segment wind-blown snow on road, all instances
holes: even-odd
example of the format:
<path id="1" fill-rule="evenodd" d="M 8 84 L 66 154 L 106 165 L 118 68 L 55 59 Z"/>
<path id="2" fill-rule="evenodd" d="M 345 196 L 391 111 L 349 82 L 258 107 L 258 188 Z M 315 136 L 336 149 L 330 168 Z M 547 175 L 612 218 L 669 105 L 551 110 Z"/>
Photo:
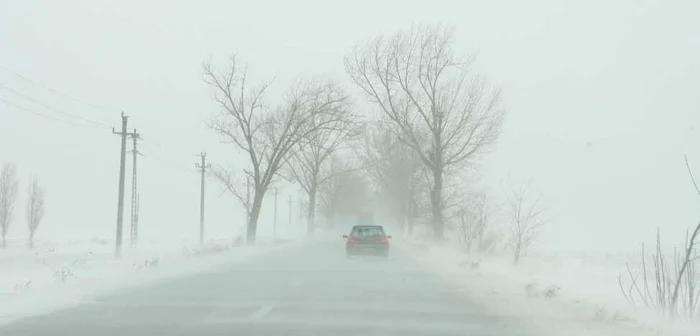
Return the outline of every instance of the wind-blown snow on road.
<path id="1" fill-rule="evenodd" d="M 215 268 L 207 272 L 126 290 L 92 300 L 75 307 L 46 315 L 27 318 L 0 328 L 0 334 L 5 336 L 46 335 L 184 335 L 474 335 L 529 335 L 521 328 L 505 318 L 490 314 L 479 305 L 464 298 L 459 289 L 422 267 L 406 254 L 395 248 L 389 260 L 369 256 L 346 260 L 343 248 L 343 240 L 333 241 L 315 241 L 296 247 L 274 251 L 244 261 Z"/>

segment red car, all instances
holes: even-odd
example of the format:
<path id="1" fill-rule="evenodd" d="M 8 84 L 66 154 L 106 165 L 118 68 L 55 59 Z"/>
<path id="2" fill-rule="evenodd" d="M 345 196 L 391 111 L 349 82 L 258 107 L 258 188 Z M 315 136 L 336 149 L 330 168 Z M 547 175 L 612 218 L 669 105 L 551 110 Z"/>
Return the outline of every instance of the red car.
<path id="1" fill-rule="evenodd" d="M 347 238 L 346 245 L 346 256 L 349 258 L 355 255 L 373 255 L 388 258 L 389 252 L 389 240 L 391 236 L 386 234 L 382 226 L 376 225 L 355 225 L 352 229 L 349 235 L 343 235 L 343 238 Z"/>

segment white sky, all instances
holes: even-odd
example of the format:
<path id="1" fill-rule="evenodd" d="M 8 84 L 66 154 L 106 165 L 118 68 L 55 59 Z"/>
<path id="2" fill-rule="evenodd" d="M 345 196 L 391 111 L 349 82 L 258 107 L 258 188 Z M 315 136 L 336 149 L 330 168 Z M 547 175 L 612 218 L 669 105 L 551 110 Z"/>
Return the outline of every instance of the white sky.
<path id="1" fill-rule="evenodd" d="M 700 137 L 696 130 L 700 108 L 700 4 L 696 1 L 619 0 L 613 1 L 332 1 L 310 0 L 288 1 L 0 1 L 0 98 L 39 113 L 65 119 L 69 118 L 6 90 L 14 90 L 59 110 L 117 127 L 121 109 L 130 117 L 130 129 L 136 127 L 143 135 L 140 175 L 142 235 L 154 237 L 169 229 L 184 237 L 196 235 L 198 222 L 199 178 L 193 167 L 198 152 L 205 151 L 216 165 L 237 160 L 230 145 L 222 144 L 203 123 L 216 108 L 202 79 L 201 63 L 210 57 L 221 60 L 234 51 L 249 63 L 251 76 L 260 81 L 275 76 L 278 93 L 296 76 L 326 74 L 345 80 L 342 57 L 357 42 L 420 22 L 441 22 L 457 25 L 458 51 L 480 53 L 476 67 L 504 90 L 509 113 L 504 134 L 494 152 L 483 159 L 485 183 L 498 190 L 500 182 L 534 177 L 535 185 L 547 200 L 552 219 L 540 242 L 543 247 L 630 247 L 653 237 L 656 226 L 679 240 L 684 229 L 700 218 L 700 197 L 694 194 L 683 166 L 683 153 L 688 153 L 700 176 Z M 119 140 L 109 129 L 72 126 L 42 118 L 0 102 L 0 163 L 17 162 L 21 173 L 23 193 L 30 176 L 36 173 L 47 187 L 47 215 L 38 237 L 98 236 L 112 238 L 115 224 Z M 245 220 L 239 205 L 231 196 L 221 196 L 219 186 L 209 182 L 207 220 L 211 234 L 232 235 Z M 287 226 L 287 197 L 293 196 L 295 218 L 299 207 L 296 187 L 280 191 L 280 226 Z M 50 93 L 2 69 L 9 69 L 53 89 L 104 108 L 91 107 Z M 17 237 L 27 234 L 21 200 L 10 235 Z M 272 194 L 260 228 L 264 235 L 272 223 Z M 130 188 L 127 184 L 126 228 Z"/>

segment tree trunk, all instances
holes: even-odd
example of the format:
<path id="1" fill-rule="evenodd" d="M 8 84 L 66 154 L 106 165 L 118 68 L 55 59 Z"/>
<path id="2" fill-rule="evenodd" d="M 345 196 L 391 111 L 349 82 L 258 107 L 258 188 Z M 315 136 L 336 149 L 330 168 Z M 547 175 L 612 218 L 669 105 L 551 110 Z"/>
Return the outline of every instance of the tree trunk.
<path id="1" fill-rule="evenodd" d="M 433 221 L 432 219 L 433 225 L 435 238 L 438 240 L 444 240 L 444 224 L 442 204 L 443 176 L 443 171 L 441 166 L 433 170 L 434 183 L 433 190 L 431 190 L 431 202 Z"/>
<path id="2" fill-rule="evenodd" d="M 411 198 L 410 203 L 411 201 L 409 208 L 410 210 L 408 218 L 407 226 L 407 233 L 409 237 L 413 236 L 414 229 L 415 225 L 415 219 L 417 218 L 418 214 L 418 207 L 417 203 L 414 198 Z"/>
<path id="3" fill-rule="evenodd" d="M 328 224 L 329 228 L 332 228 L 336 226 L 336 214 L 335 201 L 331 201 L 331 205 L 330 203 L 327 210 L 327 216 Z"/>
<path id="4" fill-rule="evenodd" d="M 316 200 L 317 188 L 313 185 L 309 192 L 309 203 L 307 217 L 307 232 L 309 235 L 312 234 L 315 227 Z"/>
<path id="5" fill-rule="evenodd" d="M 406 233 L 408 237 L 412 237 L 413 235 L 415 224 L 415 220 L 413 216 L 408 216 L 407 221 L 407 226 Z"/>
<path id="6" fill-rule="evenodd" d="M 402 203 L 394 206 L 395 209 L 394 214 L 394 219 L 396 223 L 398 229 L 401 229 L 401 231 L 405 231 L 406 225 L 406 217 L 407 219 L 406 212 L 406 207 L 405 202 Z"/>
<path id="7" fill-rule="evenodd" d="M 29 241 L 29 248 L 32 249 L 34 248 L 34 235 L 35 231 L 34 230 L 30 230 Z"/>
<path id="8" fill-rule="evenodd" d="M 2 238 L 2 248 L 5 249 L 6 249 L 6 233 L 3 229 Z"/>
<path id="9" fill-rule="evenodd" d="M 254 199 L 249 220 L 247 224 L 247 244 L 255 244 L 256 240 L 257 228 L 257 223 L 261 209 L 263 195 L 257 189 L 255 192 Z"/>
<path id="10" fill-rule="evenodd" d="M 471 250 L 470 249 L 470 245 L 468 229 L 467 225 L 468 225 L 467 221 L 465 219 L 465 215 L 463 210 L 460 214 L 460 228 L 459 226 L 460 240 L 461 240 L 463 245 L 465 246 L 467 251 Z"/>
<path id="11" fill-rule="evenodd" d="M 517 243 L 515 247 L 514 256 L 514 265 L 516 266 L 519 264 L 521 251 L 521 243 Z"/>
<path id="12" fill-rule="evenodd" d="M 331 228 L 336 226 L 337 209 L 339 193 L 340 192 L 336 191 L 331 195 L 328 205 L 328 216 Z"/>

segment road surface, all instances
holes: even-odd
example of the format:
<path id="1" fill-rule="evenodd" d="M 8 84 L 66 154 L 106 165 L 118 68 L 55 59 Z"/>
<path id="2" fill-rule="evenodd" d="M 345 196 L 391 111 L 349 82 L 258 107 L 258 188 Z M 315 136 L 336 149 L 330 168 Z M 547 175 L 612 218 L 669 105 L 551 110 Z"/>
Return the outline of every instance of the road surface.
<path id="1" fill-rule="evenodd" d="M 421 335 L 440 336 L 445 335 L 512 336 L 525 334 L 502 318 L 490 315 L 460 295 L 458 289 L 423 269 L 407 255 L 394 249 L 389 259 L 363 257 L 347 260 L 343 248 L 343 240 L 315 242 L 295 247 L 288 247 L 210 271 L 139 288 L 126 290 L 92 300 L 75 307 L 42 316 L 31 317 L 0 327 L 0 336 L 27 336 L 40 335 L 63 336 L 240 335 L 382 335 Z"/>

